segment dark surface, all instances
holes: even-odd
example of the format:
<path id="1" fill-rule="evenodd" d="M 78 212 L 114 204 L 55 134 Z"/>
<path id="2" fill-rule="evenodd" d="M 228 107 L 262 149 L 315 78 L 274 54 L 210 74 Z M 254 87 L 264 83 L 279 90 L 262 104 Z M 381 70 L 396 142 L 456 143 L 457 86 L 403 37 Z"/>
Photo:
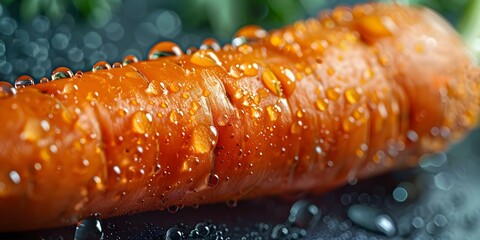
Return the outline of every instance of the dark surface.
<path id="1" fill-rule="evenodd" d="M 73 227 L 25 233 L 0 234 L 0 239 L 73 239 L 75 235 L 79 239 L 131 239 L 165 239 L 168 234 L 173 239 L 183 234 L 184 238 L 231 239 L 286 239 L 386 239 L 388 235 L 395 239 L 480 239 L 480 189 L 479 146 L 480 134 L 477 130 L 465 141 L 455 146 L 447 153 L 426 157 L 416 169 L 396 172 L 350 185 L 321 196 L 286 196 L 243 201 L 232 207 L 236 203 L 222 203 L 194 208 L 186 207 L 175 212 L 151 212 L 101 221 L 99 226 L 94 218 L 81 223 L 78 231 Z M 0 7 L 0 78 L 11 81 L 21 74 L 31 74 L 37 82 L 40 77 L 47 76 L 58 66 L 69 66 L 73 71 L 88 70 L 96 61 L 105 60 L 113 63 L 129 53 L 143 59 L 149 47 L 159 40 L 171 39 L 179 43 L 184 49 L 192 45 L 198 46 L 204 36 L 212 36 L 209 32 L 189 31 L 182 27 L 183 21 L 177 13 L 167 8 L 174 6 L 159 7 L 152 3 L 125 0 L 104 26 L 96 26 L 80 20 L 72 13 L 66 13 L 57 23 L 42 16 L 35 17 L 32 22 L 20 22 L 15 14 L 14 5 Z M 391 229 L 380 229 L 374 220 L 378 216 L 391 216 L 396 231 L 392 233 Z M 298 210 L 297 214 L 289 214 L 295 202 L 294 212 Z M 349 218 L 349 212 L 361 217 Z M 331 0 L 326 5 L 332 6 Z"/>

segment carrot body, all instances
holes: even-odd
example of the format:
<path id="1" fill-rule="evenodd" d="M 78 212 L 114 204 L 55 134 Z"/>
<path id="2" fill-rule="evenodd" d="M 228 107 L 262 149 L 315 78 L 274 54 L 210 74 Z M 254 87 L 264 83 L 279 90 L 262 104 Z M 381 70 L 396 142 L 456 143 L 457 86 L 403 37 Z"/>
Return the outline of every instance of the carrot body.
<path id="1" fill-rule="evenodd" d="M 184 55 L 171 43 L 163 44 L 177 55 L 133 63 L 123 67 L 86 73 L 82 75 L 18 89 L 17 94 L 0 98 L 0 116 L 3 125 L 0 129 L 0 231 L 37 229 L 71 224 L 93 214 L 107 217 L 180 205 L 192 205 L 300 191 L 324 192 L 343 184 L 350 179 L 367 177 L 397 168 L 414 166 L 422 154 L 442 150 L 450 142 L 457 139 L 476 124 L 479 110 L 479 89 L 478 72 L 454 30 L 431 11 L 396 5 L 368 4 L 349 8 L 339 8 L 316 19 L 306 20 L 267 34 L 254 27 L 242 29 L 242 34 L 251 38 L 248 43 L 235 47 L 228 45 L 219 50 L 205 49 Z"/>

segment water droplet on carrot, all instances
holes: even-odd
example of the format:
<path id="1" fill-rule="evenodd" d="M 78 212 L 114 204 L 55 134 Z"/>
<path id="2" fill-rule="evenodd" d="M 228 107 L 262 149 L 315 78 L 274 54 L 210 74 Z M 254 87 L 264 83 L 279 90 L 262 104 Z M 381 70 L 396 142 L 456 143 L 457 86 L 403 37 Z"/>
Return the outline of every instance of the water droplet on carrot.
<path id="1" fill-rule="evenodd" d="M 30 76 L 26 75 L 22 75 L 16 79 L 14 84 L 15 88 L 23 88 L 32 85 L 34 85 L 34 81 Z"/>
<path id="2" fill-rule="evenodd" d="M 231 44 L 237 47 L 249 42 L 256 40 L 261 39 L 267 36 L 267 31 L 264 29 L 258 26 L 254 25 L 248 25 L 238 30 L 234 37 Z"/>
<path id="3" fill-rule="evenodd" d="M 328 108 L 329 100 L 321 97 L 317 99 L 315 103 L 316 108 L 321 111 L 325 111 Z"/>
<path id="4" fill-rule="evenodd" d="M 39 83 L 46 83 L 50 81 L 47 77 L 42 77 L 41 79 L 40 77 Z"/>
<path id="5" fill-rule="evenodd" d="M 356 103 L 360 100 L 362 91 L 358 88 L 350 88 L 346 90 L 345 93 L 344 93 L 347 100 L 350 104 L 352 104 Z"/>
<path id="6" fill-rule="evenodd" d="M 117 62 L 115 62 L 112 66 L 112 68 L 122 68 L 123 66 L 121 63 Z"/>
<path id="7" fill-rule="evenodd" d="M 179 56 L 183 55 L 183 52 L 179 46 L 175 43 L 168 41 L 163 41 L 165 42 L 160 42 L 153 46 L 150 50 L 148 54 L 149 61 L 150 60 L 154 60 L 162 57 L 171 56 Z"/>
<path id="8" fill-rule="evenodd" d="M 358 31 L 363 38 L 369 41 L 373 41 L 380 38 L 391 36 L 392 34 L 389 29 L 388 29 L 384 23 L 388 20 L 384 19 L 377 15 L 366 15 L 357 20 L 357 25 Z"/>
<path id="9" fill-rule="evenodd" d="M 129 65 L 129 64 L 138 62 L 138 58 L 136 56 L 132 55 L 128 55 L 124 57 L 122 61 L 122 65 L 124 66 Z"/>
<path id="10" fill-rule="evenodd" d="M 288 97 L 292 95 L 296 87 L 296 77 L 295 75 L 289 68 L 281 66 L 277 66 L 271 68 L 272 71 L 280 82 L 281 84 L 282 90 L 286 97 Z"/>
<path id="11" fill-rule="evenodd" d="M 277 105 L 270 105 L 266 108 L 270 120 L 272 121 L 276 121 L 281 112 L 281 108 Z"/>
<path id="12" fill-rule="evenodd" d="M 327 89 L 326 94 L 328 99 L 333 100 L 331 101 L 335 101 L 339 99 L 340 95 L 340 89 L 338 87 L 335 87 Z"/>
<path id="13" fill-rule="evenodd" d="M 101 61 L 97 62 L 97 63 L 93 65 L 92 70 L 94 72 L 101 70 L 107 70 L 111 69 L 111 66 L 108 62 L 104 61 Z"/>
<path id="14" fill-rule="evenodd" d="M 198 52 L 198 48 L 197 48 L 193 46 L 191 47 L 190 47 L 186 50 L 186 54 L 189 55 L 190 55 L 196 52 L 197 50 Z"/>
<path id="15" fill-rule="evenodd" d="M 14 95 L 16 94 L 16 90 L 9 82 L 1 81 L 0 82 L 0 97 L 8 96 L 10 95 Z"/>
<path id="16" fill-rule="evenodd" d="M 217 137 L 216 128 L 208 128 L 204 126 L 198 126 L 193 130 L 191 138 L 192 140 L 192 144 L 193 150 L 197 153 L 204 154 L 210 152 L 213 148 L 216 143 L 217 139 L 216 140 Z"/>
<path id="17" fill-rule="evenodd" d="M 294 134 L 300 134 L 302 130 L 303 126 L 303 122 L 301 121 L 297 121 L 293 123 L 292 124 L 290 130 L 291 133 Z"/>
<path id="18" fill-rule="evenodd" d="M 275 75 L 270 69 L 266 68 L 265 68 L 263 72 L 261 77 L 262 81 L 267 88 L 268 89 L 275 95 L 277 96 L 281 96 L 283 95 L 283 91 L 281 87 L 281 84 L 277 77 Z"/>
<path id="19" fill-rule="evenodd" d="M 343 130 L 346 132 L 350 132 L 354 129 L 355 125 L 355 119 L 351 116 L 349 116 L 345 118 L 342 123 Z"/>
<path id="20" fill-rule="evenodd" d="M 82 77 L 84 73 L 82 72 L 84 71 L 77 71 L 74 76 L 80 78 Z"/>
<path id="21" fill-rule="evenodd" d="M 219 181 L 219 176 L 216 174 L 211 174 L 209 178 L 208 185 L 209 187 L 213 187 L 217 185 L 218 185 Z"/>
<path id="22" fill-rule="evenodd" d="M 202 50 L 206 50 L 209 49 L 215 51 L 219 51 L 221 49 L 220 44 L 216 40 L 212 38 L 207 38 L 209 39 L 205 39 L 200 46 L 201 51 Z"/>
<path id="23" fill-rule="evenodd" d="M 258 64 L 254 63 L 244 63 L 240 65 L 240 70 L 247 76 L 251 76 L 249 77 L 256 76 L 258 73 Z"/>
<path id="24" fill-rule="evenodd" d="M 73 77 L 73 73 L 69 68 L 63 67 L 58 67 L 60 68 L 56 68 L 52 73 L 51 78 L 53 80 L 57 80 L 65 78 L 69 78 Z"/>
<path id="25" fill-rule="evenodd" d="M 207 67 L 220 66 L 222 65 L 215 53 L 210 50 L 200 50 L 194 53 L 193 53 L 191 57 L 190 56 L 190 61 L 195 64 L 203 67 Z"/>
<path id="26" fill-rule="evenodd" d="M 195 101 L 194 100 L 191 104 L 191 106 L 189 110 L 189 112 L 191 115 L 195 115 L 200 108 L 201 107 L 199 103 Z"/>
<path id="27" fill-rule="evenodd" d="M 152 125 L 153 118 L 152 118 L 151 114 L 143 111 L 138 111 L 133 114 L 132 119 L 132 129 L 135 133 L 144 134 L 148 132 Z"/>

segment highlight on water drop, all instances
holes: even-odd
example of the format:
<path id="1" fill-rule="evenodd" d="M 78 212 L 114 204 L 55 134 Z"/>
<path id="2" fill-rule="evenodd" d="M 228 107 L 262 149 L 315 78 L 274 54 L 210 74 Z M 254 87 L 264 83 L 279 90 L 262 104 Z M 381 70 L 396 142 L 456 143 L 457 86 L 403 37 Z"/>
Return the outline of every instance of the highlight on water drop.
<path id="1" fill-rule="evenodd" d="M 14 84 L 15 88 L 23 88 L 32 85 L 34 85 L 34 81 L 30 76 L 26 75 L 21 75 L 23 76 L 18 77 L 15 82 Z"/>
<path id="2" fill-rule="evenodd" d="M 101 70 L 107 70 L 111 69 L 111 65 L 108 62 L 104 61 L 101 61 L 97 62 L 97 63 L 93 65 L 92 71 L 95 72 Z"/>
<path id="3" fill-rule="evenodd" d="M 69 68 L 65 67 L 58 67 L 52 72 L 51 79 L 53 80 L 57 80 L 65 78 L 69 78 L 73 77 L 73 73 Z"/>
<path id="4" fill-rule="evenodd" d="M 138 62 L 138 58 L 136 56 L 132 55 L 128 55 L 124 57 L 122 61 L 122 65 L 124 66 L 129 65 L 129 64 Z"/>
<path id="5" fill-rule="evenodd" d="M 162 57 L 171 56 L 178 56 L 176 57 L 183 55 L 183 52 L 179 46 L 175 43 L 168 41 L 164 41 L 158 43 L 151 48 L 148 54 L 148 59 L 150 60 L 154 60 Z"/>

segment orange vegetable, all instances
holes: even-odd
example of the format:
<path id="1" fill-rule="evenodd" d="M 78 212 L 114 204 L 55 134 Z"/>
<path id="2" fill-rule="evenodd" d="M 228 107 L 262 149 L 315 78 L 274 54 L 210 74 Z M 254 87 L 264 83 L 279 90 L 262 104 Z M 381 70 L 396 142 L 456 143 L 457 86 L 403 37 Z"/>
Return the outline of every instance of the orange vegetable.
<path id="1" fill-rule="evenodd" d="M 129 213 L 160 209 L 176 205 L 193 205 L 302 191 L 325 192 L 355 178 L 362 178 L 399 168 L 414 166 L 422 154 L 443 150 L 448 143 L 458 139 L 477 123 L 479 110 L 479 74 L 462 42 L 452 28 L 430 10 L 413 8 L 398 5 L 366 4 L 351 8 L 338 8 L 318 19 L 311 19 L 268 32 L 258 27 L 250 26 L 240 30 L 232 45 L 220 46 L 210 39 L 197 51 L 186 54 L 174 43 L 161 43 L 150 50 L 150 60 L 138 61 L 133 56 L 125 59 L 124 64 L 100 62 L 89 72 L 75 74 L 66 68 L 58 69 L 51 77 L 56 80 L 30 86 L 28 77 L 23 77 L 15 92 L 4 84 L 0 85 L 0 150 L 0 231 L 39 229 L 72 224 L 95 213 L 104 218 Z"/>

